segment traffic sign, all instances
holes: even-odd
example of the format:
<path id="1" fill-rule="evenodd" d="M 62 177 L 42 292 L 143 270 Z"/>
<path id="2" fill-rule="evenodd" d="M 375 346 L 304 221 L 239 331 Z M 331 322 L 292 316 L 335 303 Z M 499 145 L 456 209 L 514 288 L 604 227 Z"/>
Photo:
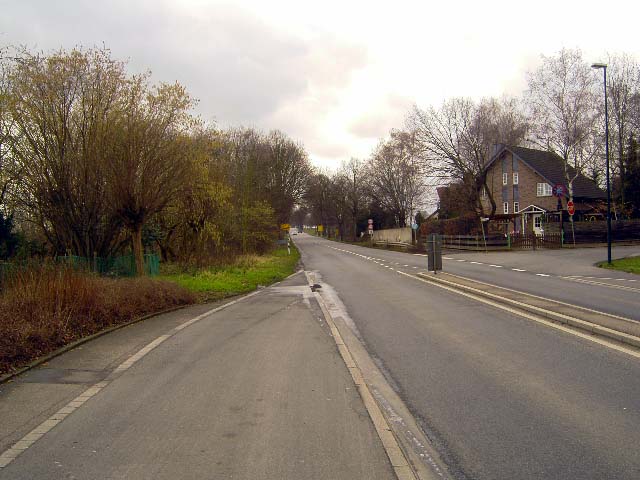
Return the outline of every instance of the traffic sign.
<path id="1" fill-rule="evenodd" d="M 286 223 L 282 223 L 284 224 L 281 224 L 281 229 L 286 231 L 290 229 L 290 224 Z"/>
<path id="2" fill-rule="evenodd" d="M 575 213 L 575 209 L 574 202 L 572 201 L 568 201 L 567 204 L 567 210 L 569 215 L 574 215 Z"/>
<path id="3" fill-rule="evenodd" d="M 417 230 L 419 227 L 420 226 L 416 223 L 415 223 L 411 225 L 411 227 L 413 230 Z"/>
<path id="4" fill-rule="evenodd" d="M 567 190 L 565 186 L 561 184 L 557 184 L 552 187 L 552 194 L 557 197 L 559 198 L 565 196 L 567 192 Z"/>
<path id="5" fill-rule="evenodd" d="M 369 229 L 368 232 L 369 235 L 373 235 L 373 229 Z"/>
<path id="6" fill-rule="evenodd" d="M 371 225 L 373 224 L 373 219 L 368 219 L 368 224 Z"/>

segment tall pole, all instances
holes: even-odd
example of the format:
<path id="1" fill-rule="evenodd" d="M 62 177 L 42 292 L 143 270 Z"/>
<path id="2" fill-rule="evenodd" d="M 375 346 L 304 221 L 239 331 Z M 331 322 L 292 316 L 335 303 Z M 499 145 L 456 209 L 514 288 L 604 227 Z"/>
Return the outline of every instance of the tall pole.
<path id="1" fill-rule="evenodd" d="M 605 107 L 605 139 L 606 161 L 606 173 L 607 195 L 607 260 L 608 264 L 612 264 L 611 253 L 611 245 L 612 241 L 611 226 L 611 203 L 610 180 L 609 145 L 608 111 L 607 88 L 607 67 L 604 65 L 604 85 Z"/>
<path id="2" fill-rule="evenodd" d="M 612 239 L 611 228 L 611 203 L 610 180 L 609 144 L 608 141 L 609 137 L 608 118 L 607 77 L 606 71 L 608 65 L 601 63 L 594 63 L 591 68 L 599 69 L 603 69 L 604 73 L 604 88 L 605 110 L 605 142 L 606 164 L 607 203 L 607 260 L 608 264 L 611 264 L 611 243 Z"/>

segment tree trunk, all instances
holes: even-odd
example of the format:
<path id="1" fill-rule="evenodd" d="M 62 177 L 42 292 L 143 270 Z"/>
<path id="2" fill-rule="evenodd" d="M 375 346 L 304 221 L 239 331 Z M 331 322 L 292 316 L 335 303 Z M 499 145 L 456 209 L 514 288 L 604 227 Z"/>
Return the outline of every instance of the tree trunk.
<path id="1" fill-rule="evenodd" d="M 136 269 L 136 274 L 139 276 L 145 276 L 144 266 L 144 262 L 142 240 L 142 224 L 134 226 L 131 230 L 132 236 L 132 240 L 133 252 L 135 261 Z"/>

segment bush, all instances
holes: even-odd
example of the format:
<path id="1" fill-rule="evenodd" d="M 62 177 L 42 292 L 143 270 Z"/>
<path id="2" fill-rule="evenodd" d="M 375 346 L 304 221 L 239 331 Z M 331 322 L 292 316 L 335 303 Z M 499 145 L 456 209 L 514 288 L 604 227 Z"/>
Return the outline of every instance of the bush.
<path id="1" fill-rule="evenodd" d="M 148 278 L 108 279 L 64 267 L 47 265 L 15 270 L 5 278 L 0 296 L 0 375 L 71 342 L 109 327 L 127 322 L 137 317 L 194 302 L 195 298 L 192 294 L 175 284 Z"/>

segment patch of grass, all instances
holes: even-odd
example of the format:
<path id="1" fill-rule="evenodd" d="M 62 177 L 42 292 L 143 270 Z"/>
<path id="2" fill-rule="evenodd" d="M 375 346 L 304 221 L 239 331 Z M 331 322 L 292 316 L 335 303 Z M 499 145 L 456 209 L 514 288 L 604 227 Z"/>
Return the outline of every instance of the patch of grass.
<path id="1" fill-rule="evenodd" d="M 640 256 L 612 260 L 612 264 L 610 265 L 605 261 L 598 264 L 599 267 L 616 270 L 627 272 L 629 273 L 640 274 Z"/>
<path id="2" fill-rule="evenodd" d="M 29 362 L 74 341 L 112 326 L 125 323 L 139 317 L 177 306 L 195 302 L 197 298 L 193 294 L 173 283 L 146 278 L 108 279 L 67 267 L 44 265 L 15 271 L 4 279 L 0 296 L 0 374 L 12 371 Z"/>
<path id="3" fill-rule="evenodd" d="M 256 289 L 260 284 L 265 286 L 285 278 L 294 272 L 300 256 L 296 248 L 292 244 L 290 256 L 285 248 L 278 248 L 264 255 L 246 255 L 238 257 L 234 262 L 229 265 L 203 268 L 187 268 L 174 265 L 164 267 L 160 278 L 173 282 L 199 295 L 203 301 L 208 301 L 249 292 Z"/>

